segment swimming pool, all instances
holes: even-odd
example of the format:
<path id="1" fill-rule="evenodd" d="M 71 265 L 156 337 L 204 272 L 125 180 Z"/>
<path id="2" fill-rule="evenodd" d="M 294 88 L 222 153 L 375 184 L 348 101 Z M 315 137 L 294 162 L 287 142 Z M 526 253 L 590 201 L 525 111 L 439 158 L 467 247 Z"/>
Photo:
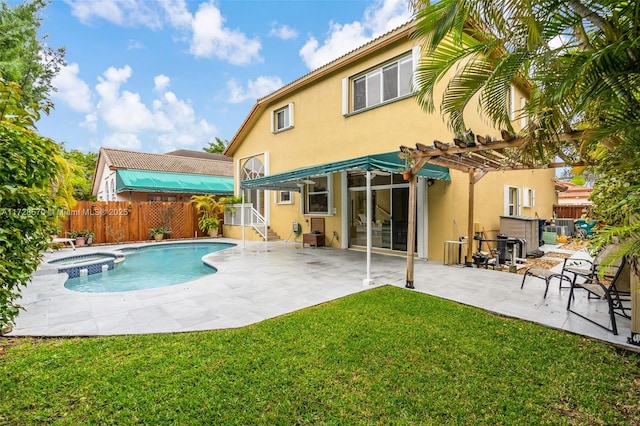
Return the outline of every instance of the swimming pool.
<path id="1" fill-rule="evenodd" d="M 69 278 L 65 284 L 66 288 L 74 291 L 95 293 L 110 292 L 123 292 L 169 286 L 189 281 L 216 272 L 215 268 L 207 265 L 201 260 L 204 255 L 235 246 L 231 243 L 178 243 L 156 244 L 140 247 L 126 248 L 119 251 L 124 255 L 124 260 L 117 264 L 114 269 L 91 275 Z"/>

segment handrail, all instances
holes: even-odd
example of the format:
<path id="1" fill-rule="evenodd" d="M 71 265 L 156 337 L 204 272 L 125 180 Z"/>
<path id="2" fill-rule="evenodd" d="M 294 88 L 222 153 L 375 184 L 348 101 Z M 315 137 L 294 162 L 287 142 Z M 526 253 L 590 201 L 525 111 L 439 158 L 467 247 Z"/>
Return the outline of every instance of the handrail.
<path id="1" fill-rule="evenodd" d="M 251 226 L 263 239 L 267 240 L 267 223 L 266 218 L 259 213 L 250 202 L 243 204 L 235 204 L 226 206 L 224 220 L 225 225 L 240 226 L 242 225 L 242 209 L 244 209 L 244 222 L 245 226 Z"/>
<path id="2" fill-rule="evenodd" d="M 263 239 L 267 240 L 267 222 L 265 217 L 263 216 L 251 205 L 251 212 L 250 210 L 251 218 L 251 226 L 261 235 Z M 258 227 L 261 226 L 262 230 Z"/>

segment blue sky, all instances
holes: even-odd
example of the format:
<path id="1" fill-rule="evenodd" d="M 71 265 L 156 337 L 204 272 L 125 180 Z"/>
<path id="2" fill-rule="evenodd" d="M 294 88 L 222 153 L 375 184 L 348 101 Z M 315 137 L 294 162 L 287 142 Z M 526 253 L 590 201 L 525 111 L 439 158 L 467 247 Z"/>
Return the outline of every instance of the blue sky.
<path id="1" fill-rule="evenodd" d="M 43 12 L 42 36 L 47 35 L 47 43 L 53 47 L 65 46 L 67 65 L 53 82 L 58 91 L 51 96 L 56 108 L 38 123 L 38 130 L 43 135 L 64 143 L 67 148 L 96 153 L 101 146 L 160 153 L 176 149 L 201 149 L 216 137 L 230 140 L 258 98 L 269 93 L 410 19 L 408 0 L 320 0 L 258 1 L 236 0 L 211 1 L 189 0 L 54 0 Z"/>

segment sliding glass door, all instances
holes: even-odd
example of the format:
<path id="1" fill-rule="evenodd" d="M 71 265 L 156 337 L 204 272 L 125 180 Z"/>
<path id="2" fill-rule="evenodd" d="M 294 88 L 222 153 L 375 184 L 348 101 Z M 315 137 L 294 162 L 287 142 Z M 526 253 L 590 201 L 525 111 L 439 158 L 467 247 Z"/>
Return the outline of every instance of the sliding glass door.
<path id="1" fill-rule="evenodd" d="M 371 213 L 372 247 L 402 251 L 407 251 L 408 203 L 408 184 L 402 180 L 401 175 L 389 174 L 375 176 L 372 180 L 372 188 L 371 197 L 372 209 Z M 350 223 L 349 246 L 366 246 L 367 242 L 366 225 L 367 214 L 366 195 L 366 177 L 362 174 L 349 175 L 349 213 Z"/>

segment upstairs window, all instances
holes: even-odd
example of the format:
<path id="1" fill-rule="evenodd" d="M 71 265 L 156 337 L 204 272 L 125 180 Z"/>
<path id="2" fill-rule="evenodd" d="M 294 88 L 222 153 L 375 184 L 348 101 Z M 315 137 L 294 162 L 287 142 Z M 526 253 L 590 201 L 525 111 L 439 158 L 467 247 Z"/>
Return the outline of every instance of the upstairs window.
<path id="1" fill-rule="evenodd" d="M 289 103 L 288 105 L 282 108 L 275 110 L 272 117 L 271 129 L 272 133 L 276 133 L 293 127 L 293 103 Z"/>
<path id="2" fill-rule="evenodd" d="M 371 107 L 411 94 L 411 90 L 413 74 L 413 55 L 411 54 L 402 58 L 375 69 L 367 73 L 352 80 L 352 106 L 354 112 L 366 108 Z"/>

